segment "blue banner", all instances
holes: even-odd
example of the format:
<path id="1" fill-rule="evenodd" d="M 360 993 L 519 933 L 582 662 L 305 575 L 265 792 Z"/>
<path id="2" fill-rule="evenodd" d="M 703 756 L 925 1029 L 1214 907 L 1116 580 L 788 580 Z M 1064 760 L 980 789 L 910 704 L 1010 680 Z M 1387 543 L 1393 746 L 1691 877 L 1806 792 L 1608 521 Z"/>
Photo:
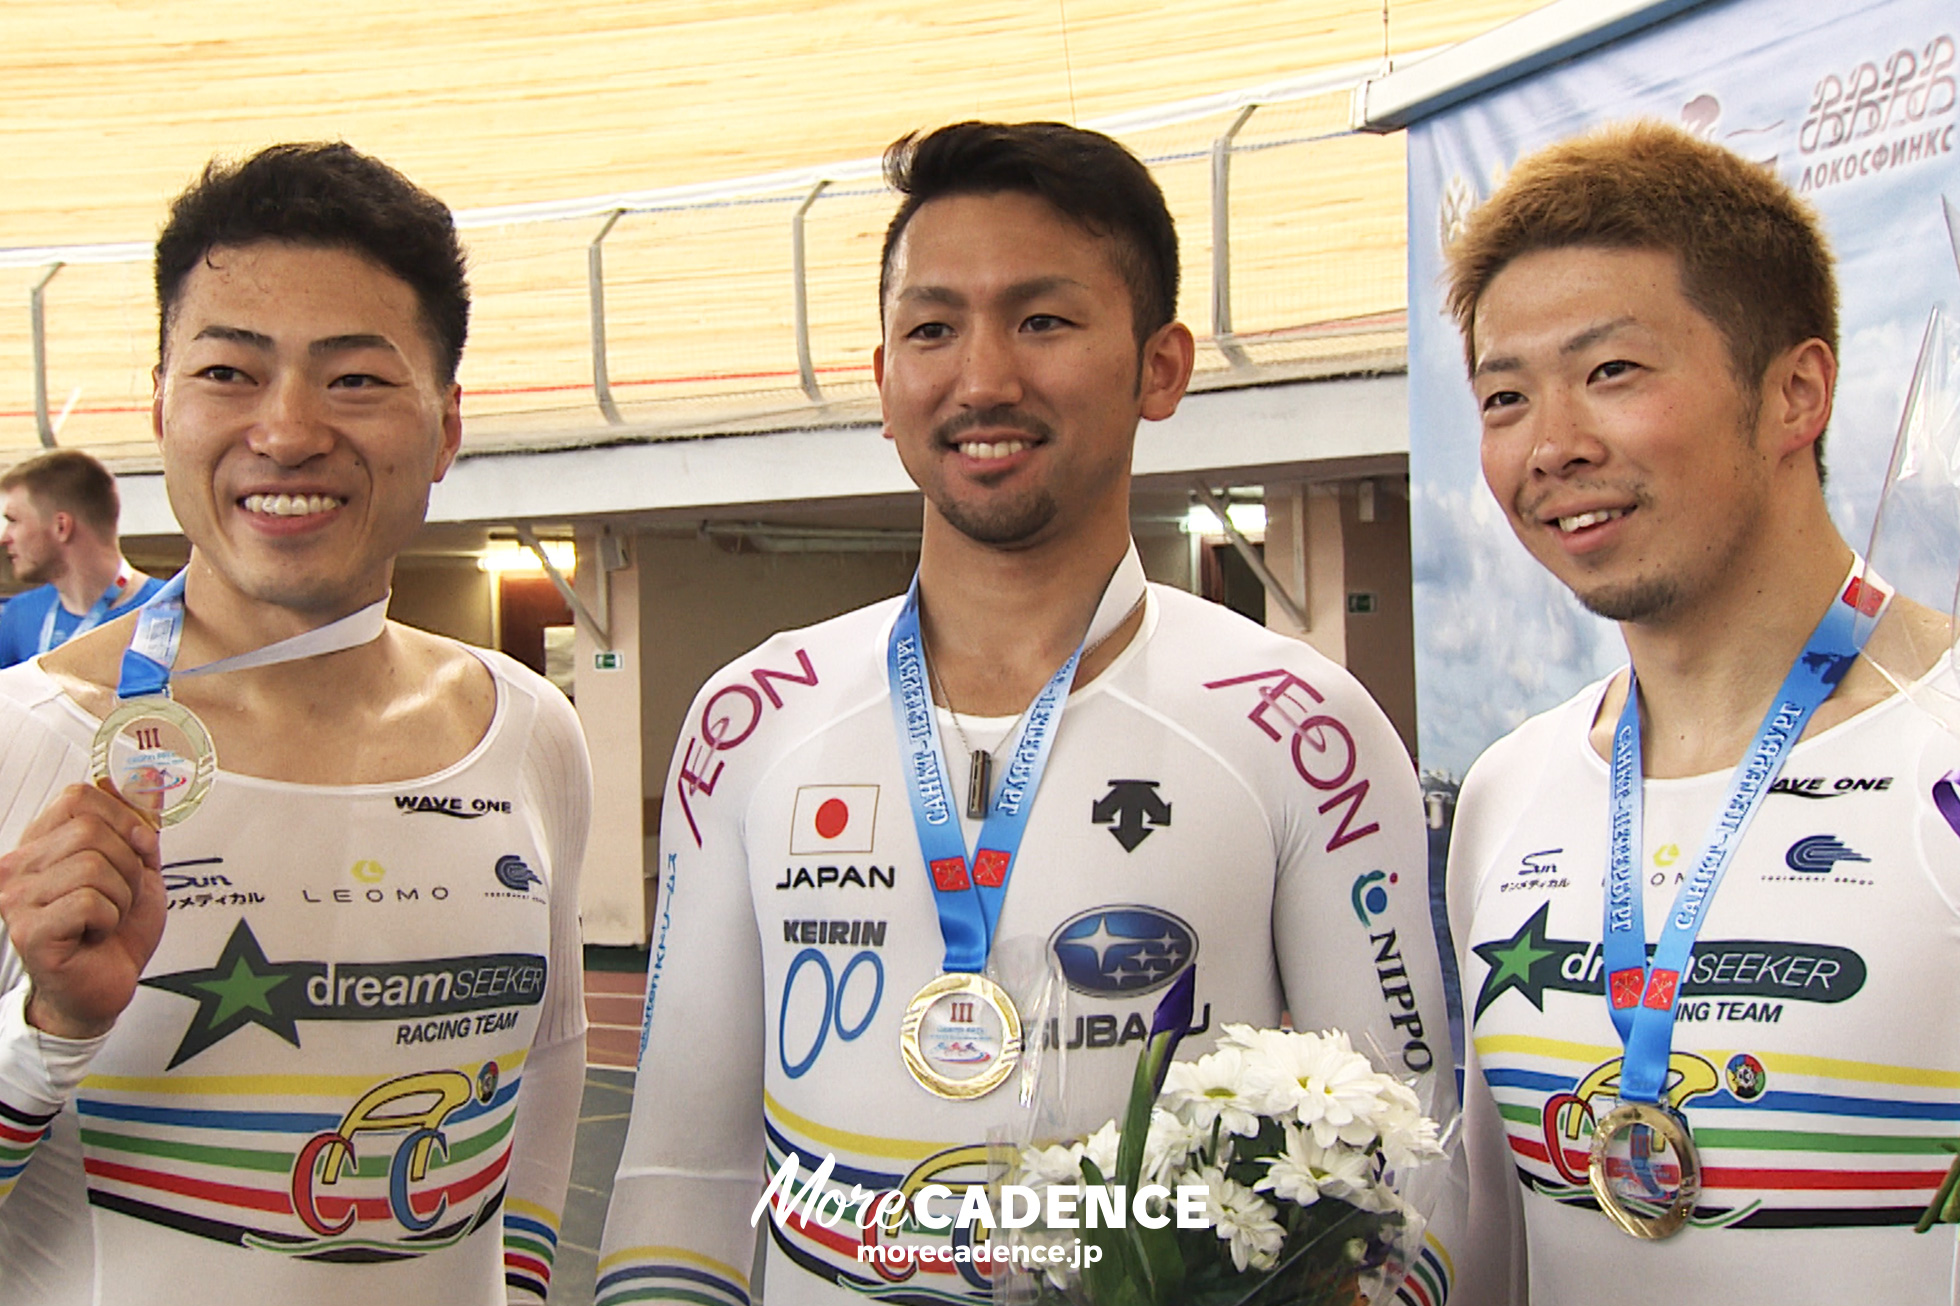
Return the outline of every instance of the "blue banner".
<path id="1" fill-rule="evenodd" d="M 1478 462 L 1479 424 L 1457 333 L 1442 306 L 1443 251 L 1450 234 L 1522 155 L 1603 122 L 1643 116 L 1675 122 L 1773 169 L 1820 210 L 1840 264 L 1842 367 L 1825 453 L 1831 514 L 1853 548 L 1866 544 L 1924 324 L 1934 303 L 1960 309 L 1960 284 L 1942 213 L 1942 195 L 1960 203 L 1960 103 L 1955 103 L 1960 11 L 1950 0 L 1850 0 L 1825 7 L 1798 0 L 1730 0 L 1693 9 L 1612 45 L 1507 85 L 1418 124 L 1409 131 L 1409 332 L 1412 534 L 1421 762 L 1433 786 L 1451 787 L 1488 743 L 1626 660 L 1614 626 L 1588 614 L 1518 545 L 1482 483 Z M 1953 589 L 1936 559 L 1954 557 L 1954 542 L 1927 540 L 1920 560 L 1887 557 L 1886 577 L 1904 593 L 1946 611 Z"/>

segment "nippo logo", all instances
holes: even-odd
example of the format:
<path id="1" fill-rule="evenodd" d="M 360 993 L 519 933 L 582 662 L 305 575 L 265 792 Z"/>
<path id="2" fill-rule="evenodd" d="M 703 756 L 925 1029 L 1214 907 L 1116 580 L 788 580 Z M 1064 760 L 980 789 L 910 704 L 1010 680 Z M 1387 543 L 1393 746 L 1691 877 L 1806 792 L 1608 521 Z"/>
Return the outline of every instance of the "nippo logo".
<path id="1" fill-rule="evenodd" d="M 846 785 L 838 786 L 799 786 L 795 801 L 789 850 L 792 855 L 821 855 L 833 853 L 872 853 L 879 791 L 877 785 Z"/>

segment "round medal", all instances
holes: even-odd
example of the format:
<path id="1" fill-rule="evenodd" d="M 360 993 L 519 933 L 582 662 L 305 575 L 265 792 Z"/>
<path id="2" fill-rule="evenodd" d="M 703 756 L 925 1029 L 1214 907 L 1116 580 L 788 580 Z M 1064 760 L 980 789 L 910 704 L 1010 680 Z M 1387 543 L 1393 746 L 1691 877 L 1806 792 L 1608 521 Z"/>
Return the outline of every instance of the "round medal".
<path id="1" fill-rule="evenodd" d="M 1589 1184 L 1603 1211 L 1627 1234 L 1641 1240 L 1662 1240 L 1678 1232 L 1693 1213 L 1701 1191 L 1699 1156 L 1686 1122 L 1677 1112 L 1657 1104 L 1622 1101 L 1595 1126 L 1588 1170 Z"/>
<path id="2" fill-rule="evenodd" d="M 978 973 L 949 973 L 938 976 L 922 988 L 907 1006 L 901 1029 L 901 1048 L 908 1071 L 923 1088 L 941 1098 L 960 1100 L 981 1097 L 1009 1078 L 1023 1052 L 1020 1017 L 1004 988 Z"/>
<path id="3" fill-rule="evenodd" d="M 172 826 L 190 817 L 208 792 L 216 771 L 215 748 L 204 725 L 190 710 L 168 698 L 144 697 L 123 702 L 103 720 L 96 733 L 91 753 L 91 778 L 108 782 L 120 799 L 147 815 L 158 826 Z"/>

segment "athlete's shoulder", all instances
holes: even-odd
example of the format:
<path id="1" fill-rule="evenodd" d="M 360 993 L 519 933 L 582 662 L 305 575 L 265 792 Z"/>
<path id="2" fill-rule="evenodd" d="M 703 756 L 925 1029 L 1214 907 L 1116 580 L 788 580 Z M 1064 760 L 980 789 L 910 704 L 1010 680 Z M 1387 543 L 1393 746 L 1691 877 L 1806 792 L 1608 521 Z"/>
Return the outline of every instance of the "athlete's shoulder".
<path id="1" fill-rule="evenodd" d="M 1577 750 L 1584 747 L 1601 700 L 1613 676 L 1609 676 L 1589 684 L 1560 704 L 1530 717 L 1488 746 L 1472 765 L 1466 783 L 1481 773 L 1509 772 L 1521 767 L 1534 767 L 1558 755 L 1560 750 Z"/>
<path id="2" fill-rule="evenodd" d="M 503 692 L 521 695 L 528 699 L 564 702 L 565 695 L 549 679 L 510 655 L 498 650 L 469 644 L 442 636 L 430 636 L 446 645 L 452 656 L 475 659 L 483 665 Z"/>
<path id="3" fill-rule="evenodd" d="M 779 632 L 718 670 L 704 682 L 682 719 L 669 770 L 664 821 L 674 820 L 676 806 L 696 848 L 740 848 L 738 838 L 712 839 L 713 822 L 733 822 L 746 807 L 755 785 L 790 749 L 873 707 L 882 712 L 890 694 L 885 676 L 886 641 L 903 600 L 896 598 L 859 608 L 815 625 Z"/>
<path id="4" fill-rule="evenodd" d="M 583 750 L 583 734 L 575 710 L 563 692 L 551 680 L 506 653 L 418 630 L 415 635 L 426 642 L 423 655 L 450 674 L 442 678 L 455 685 L 457 695 L 465 694 L 469 668 L 480 665 L 490 678 L 499 731 L 515 730 L 524 737 L 526 751 L 536 751 L 535 739 L 541 735 L 560 741 L 573 741 Z"/>
<path id="5" fill-rule="evenodd" d="M 12 847 L 22 826 L 42 809 L 60 786 L 86 779 L 88 752 L 94 731 L 90 719 L 65 698 L 56 682 L 34 661 L 0 670 L 0 851 Z"/>
<path id="6" fill-rule="evenodd" d="M 1330 670 L 1347 676 L 1339 664 L 1302 640 L 1268 628 L 1225 606 L 1170 586 L 1154 583 L 1150 589 L 1160 612 L 1156 638 L 1163 640 L 1163 650 L 1209 665 L 1242 664 L 1262 660 L 1298 669 Z"/>
<path id="7" fill-rule="evenodd" d="M 1555 793 L 1573 793 L 1572 786 L 1588 784 L 1599 773 L 1588 762 L 1590 726 L 1610 677 L 1590 684 L 1560 705 L 1529 718 L 1488 747 L 1469 767 L 1458 794 L 1451 857 L 1478 860 L 1482 843 L 1557 801 Z"/>
<path id="8" fill-rule="evenodd" d="M 64 705 L 60 685 L 32 658 L 18 664 L 0 669 L 0 711 L 10 722 L 15 719 L 36 718 L 53 728 L 60 722 Z"/>
<path id="9" fill-rule="evenodd" d="M 885 638 L 903 605 L 903 595 L 894 595 L 812 624 L 777 632 L 743 656 L 750 658 L 775 650 L 797 647 L 854 653 L 871 652 L 882 666 Z"/>

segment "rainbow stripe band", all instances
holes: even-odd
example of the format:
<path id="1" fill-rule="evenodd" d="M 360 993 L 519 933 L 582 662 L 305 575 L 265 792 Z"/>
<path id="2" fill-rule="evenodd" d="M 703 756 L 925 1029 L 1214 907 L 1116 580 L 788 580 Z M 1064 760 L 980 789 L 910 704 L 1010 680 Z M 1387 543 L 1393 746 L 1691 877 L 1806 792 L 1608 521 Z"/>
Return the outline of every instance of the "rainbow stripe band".
<path id="1" fill-rule="evenodd" d="M 704 1306 L 750 1306 L 747 1276 L 720 1262 L 677 1247 L 652 1246 L 628 1249 L 611 1254 L 599 1265 L 600 1275 L 596 1288 L 595 1306 L 622 1306 L 626 1303 L 655 1302 L 678 1302 Z"/>
<path id="2" fill-rule="evenodd" d="M 547 1296 L 558 1242 L 558 1215 L 527 1201 L 511 1200 L 506 1203 L 503 1222 L 505 1279 L 508 1287 L 535 1295 L 541 1301 Z"/>

